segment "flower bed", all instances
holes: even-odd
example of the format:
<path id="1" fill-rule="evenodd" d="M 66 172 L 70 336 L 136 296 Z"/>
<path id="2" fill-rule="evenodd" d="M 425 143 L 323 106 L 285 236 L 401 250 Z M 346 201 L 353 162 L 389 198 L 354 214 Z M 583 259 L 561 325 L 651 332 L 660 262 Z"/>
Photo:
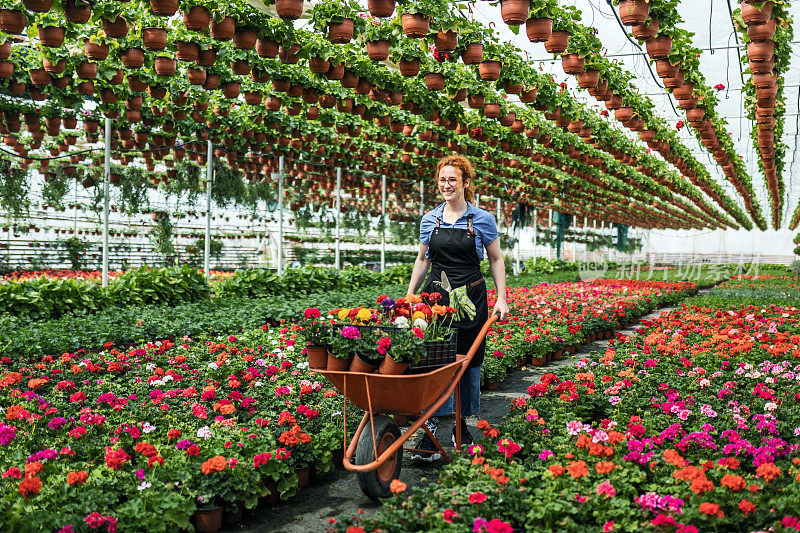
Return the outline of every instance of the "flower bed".
<path id="1" fill-rule="evenodd" d="M 292 495 L 299 484 L 295 470 L 313 465 L 319 474 L 333 467 L 332 450 L 341 448 L 341 426 L 335 412 L 342 407 L 338 396 L 300 368 L 305 366 L 294 344 L 294 334 L 287 327 L 279 331 L 263 327 L 236 337 L 191 341 L 150 343 L 124 351 L 111 350 L 96 354 L 82 353 L 43 358 L 34 365 L 16 365 L 4 357 L 0 377 L 3 417 L 0 427 L 0 455 L 3 465 L 1 522 L 4 530 L 14 530 L 23 514 L 31 530 L 53 530 L 71 525 L 75 532 L 102 524 L 110 531 L 170 531 L 187 528 L 194 509 L 224 505 L 254 507 L 260 496 L 278 492 L 283 499 Z"/>
<path id="2" fill-rule="evenodd" d="M 499 429 L 480 422 L 486 439 L 444 468 L 437 484 L 416 488 L 413 495 L 400 494 L 386 501 L 382 510 L 369 518 L 345 518 L 332 529 L 412 531 L 428 530 L 489 532 L 575 530 L 631 531 L 648 530 L 689 532 L 708 531 L 800 530 L 796 501 L 800 498 L 800 412 L 796 406 L 800 396 L 800 309 L 784 306 L 742 306 L 729 309 L 686 305 L 649 322 L 633 338 L 618 334 L 606 352 L 582 359 L 577 365 L 543 376 L 542 382 L 529 387 L 530 398 L 519 398 Z"/>

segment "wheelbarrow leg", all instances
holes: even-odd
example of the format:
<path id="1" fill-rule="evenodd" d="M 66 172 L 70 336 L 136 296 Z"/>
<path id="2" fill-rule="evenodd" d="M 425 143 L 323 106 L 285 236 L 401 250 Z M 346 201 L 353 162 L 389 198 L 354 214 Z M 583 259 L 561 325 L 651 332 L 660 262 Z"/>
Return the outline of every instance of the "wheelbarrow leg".
<path id="1" fill-rule="evenodd" d="M 461 430 L 461 409 L 460 386 L 460 381 L 456 386 L 454 392 L 455 429 L 455 448 L 457 452 L 461 452 L 461 437 L 462 439 Z"/>

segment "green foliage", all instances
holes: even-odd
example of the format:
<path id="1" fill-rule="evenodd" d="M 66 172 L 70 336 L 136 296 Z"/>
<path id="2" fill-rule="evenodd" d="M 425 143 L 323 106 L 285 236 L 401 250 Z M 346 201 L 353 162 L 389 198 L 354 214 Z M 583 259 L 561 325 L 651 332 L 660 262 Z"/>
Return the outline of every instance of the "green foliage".
<path id="1" fill-rule="evenodd" d="M 189 256 L 184 258 L 187 265 L 193 267 L 198 268 L 202 266 L 204 262 L 205 240 L 204 238 L 198 238 L 194 244 L 187 245 L 185 248 L 185 253 Z M 224 243 L 220 240 L 212 238 L 210 244 L 210 258 L 215 259 L 221 258 L 224 245 Z"/>
<path id="2" fill-rule="evenodd" d="M 30 203 L 27 197 L 29 189 L 28 174 L 25 170 L 14 166 L 10 160 L 3 158 L 0 161 L 0 209 L 9 217 L 13 219 L 21 218 L 27 214 Z"/>
<path id="3" fill-rule="evenodd" d="M 84 263 L 85 253 L 89 246 L 87 244 L 83 239 L 74 236 L 62 241 L 58 241 L 57 244 L 64 249 L 65 255 L 60 258 L 61 261 L 67 260 L 70 264 L 70 268 L 73 270 L 82 270 L 84 267 Z"/>
<path id="4" fill-rule="evenodd" d="M 132 305 L 166 305 L 173 306 L 209 298 L 211 290 L 205 276 L 196 269 L 186 266 L 160 269 L 150 269 L 146 267 L 131 270 L 122 275 L 108 287 L 108 295 L 112 303 L 123 306 Z"/>
<path id="5" fill-rule="evenodd" d="M 156 224 L 152 229 L 150 233 L 151 241 L 153 242 L 156 252 L 161 256 L 163 264 L 170 266 L 175 263 L 176 255 L 175 245 L 172 239 L 174 227 L 169 218 L 168 212 L 153 212 L 153 215 L 156 220 Z"/>
<path id="6" fill-rule="evenodd" d="M 108 301 L 104 291 L 99 287 L 91 283 L 70 279 L 62 279 L 50 280 L 40 278 L 34 280 L 0 285 L 0 310 L 28 320 L 41 320 L 73 315 L 84 315 L 96 312 Z"/>

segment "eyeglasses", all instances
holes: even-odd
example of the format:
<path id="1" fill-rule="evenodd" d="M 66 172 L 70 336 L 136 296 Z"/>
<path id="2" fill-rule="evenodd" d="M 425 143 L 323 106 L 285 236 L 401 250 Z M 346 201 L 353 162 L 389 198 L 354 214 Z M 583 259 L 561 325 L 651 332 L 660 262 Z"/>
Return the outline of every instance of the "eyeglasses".
<path id="1" fill-rule="evenodd" d="M 439 178 L 437 183 L 441 186 L 449 184 L 449 185 L 454 186 L 458 184 L 460 180 L 461 179 L 456 177 L 453 177 L 449 178 Z"/>

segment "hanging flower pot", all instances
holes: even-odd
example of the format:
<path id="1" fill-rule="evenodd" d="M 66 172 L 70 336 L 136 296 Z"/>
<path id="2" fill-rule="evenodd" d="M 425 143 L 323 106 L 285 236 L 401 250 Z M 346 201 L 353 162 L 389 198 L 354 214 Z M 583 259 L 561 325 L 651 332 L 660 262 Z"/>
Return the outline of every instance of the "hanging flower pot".
<path id="1" fill-rule="evenodd" d="M 765 2 L 759 6 L 759 3 L 751 3 L 747 1 L 741 1 L 741 13 L 744 24 L 750 25 L 754 24 L 756 25 L 766 23 L 771 17 L 773 9 L 773 2 L 769 1 Z"/>
<path id="2" fill-rule="evenodd" d="M 23 12 L 18 10 L 4 9 L 0 9 L 0 31 L 12 34 L 22 34 L 26 26 L 26 18 Z"/>
<path id="3" fill-rule="evenodd" d="M 615 116 L 616 120 L 624 123 L 632 119 L 634 111 L 631 106 L 623 106 L 615 111 Z"/>
<path id="4" fill-rule="evenodd" d="M 188 11 L 184 12 L 183 17 L 184 25 L 189 29 L 195 31 L 203 31 L 209 28 L 210 20 L 210 12 L 203 6 L 199 5 L 195 5 L 190 7 Z"/>
<path id="5" fill-rule="evenodd" d="M 544 17 L 545 18 L 529 18 L 526 22 L 526 33 L 530 42 L 545 42 L 551 37 L 553 19 Z"/>
<path id="6" fill-rule="evenodd" d="M 154 63 L 154 68 L 157 74 L 161 76 L 171 76 L 175 74 L 177 70 L 177 61 L 170 57 L 159 56 L 155 58 Z"/>
<path id="7" fill-rule="evenodd" d="M 692 98 L 685 99 L 683 100 L 679 100 L 679 105 L 681 109 L 688 110 L 697 107 L 698 102 L 697 98 L 692 97 Z"/>
<path id="8" fill-rule="evenodd" d="M 196 62 L 199 57 L 200 48 L 198 43 L 187 41 L 175 41 L 176 51 L 176 56 L 178 60 L 188 62 Z"/>
<path id="9" fill-rule="evenodd" d="M 536 101 L 537 95 L 537 91 L 536 87 L 531 89 L 523 90 L 520 94 L 519 98 L 522 103 L 532 103 Z"/>
<path id="10" fill-rule="evenodd" d="M 420 58 L 414 58 L 409 60 L 401 59 L 398 65 L 399 70 L 401 74 L 405 77 L 411 77 L 415 76 L 419 73 L 420 69 Z"/>
<path id="11" fill-rule="evenodd" d="M 647 41 L 656 37 L 660 28 L 660 24 L 658 18 L 651 17 L 648 23 L 646 22 L 632 27 L 631 31 L 635 38 L 640 41 Z"/>
<path id="12" fill-rule="evenodd" d="M 51 63 L 45 56 L 42 61 L 43 66 L 45 70 L 49 73 L 54 74 L 61 74 L 65 70 L 66 66 L 66 60 L 62 58 L 55 63 Z"/>
<path id="13" fill-rule="evenodd" d="M 279 44 L 279 50 L 278 55 L 281 62 L 285 64 L 296 64 L 299 60 L 299 53 L 302 47 L 298 44 L 292 44 L 289 48 Z"/>
<path id="14" fill-rule="evenodd" d="M 233 38 L 233 43 L 235 48 L 243 50 L 254 50 L 257 40 L 257 35 L 254 29 L 247 27 L 236 27 L 236 29 Z"/>
<path id="15" fill-rule="evenodd" d="M 234 81 L 232 82 L 228 82 L 223 85 L 222 90 L 223 95 L 227 98 L 232 99 L 237 97 L 240 93 L 240 83 Z"/>
<path id="16" fill-rule="evenodd" d="M 680 69 L 679 65 L 674 65 L 667 59 L 660 59 L 656 61 L 656 70 L 659 77 L 664 78 L 674 77 Z"/>
<path id="17" fill-rule="evenodd" d="M 750 61 L 749 66 L 751 73 L 756 74 L 768 74 L 772 72 L 775 63 L 774 56 L 770 60 L 766 61 Z"/>
<path id="18" fill-rule="evenodd" d="M 689 83 L 685 83 L 678 87 L 673 90 L 673 95 L 676 99 L 680 100 L 684 99 L 691 98 L 694 90 L 693 84 Z"/>
<path id="19" fill-rule="evenodd" d="M 309 57 L 309 68 L 311 72 L 318 73 L 327 73 L 330 68 L 330 62 L 321 57 L 315 56 Z"/>
<path id="20" fill-rule="evenodd" d="M 128 84 L 131 91 L 136 92 L 142 92 L 148 89 L 148 84 L 144 81 L 138 76 L 128 76 Z"/>
<path id="21" fill-rule="evenodd" d="M 49 85 L 52 80 L 50 76 L 45 69 L 29 69 L 29 77 L 31 81 L 34 85 L 41 86 Z"/>
<path id="22" fill-rule="evenodd" d="M 98 70 L 98 64 L 94 62 L 82 61 L 76 68 L 76 73 L 79 79 L 90 80 L 95 78 L 97 74 Z"/>
<path id="23" fill-rule="evenodd" d="M 753 84 L 757 89 L 762 88 L 767 88 L 772 87 L 776 85 L 777 77 L 773 70 L 773 72 L 768 74 L 753 74 L 752 79 Z"/>
<path id="24" fill-rule="evenodd" d="M 577 75 L 577 80 L 580 87 L 586 89 L 591 88 L 595 88 L 599 83 L 599 71 L 595 70 L 588 70 L 583 72 L 582 72 Z"/>
<path id="25" fill-rule="evenodd" d="M 486 103 L 483 107 L 483 113 L 486 118 L 499 118 L 501 111 L 501 107 L 499 103 Z"/>
<path id="26" fill-rule="evenodd" d="M 142 29 L 142 40 L 146 49 L 150 51 L 161 51 L 166 47 L 167 41 L 167 29 L 158 27 L 148 27 Z"/>
<path id="27" fill-rule="evenodd" d="M 120 39 L 126 36 L 129 28 L 126 20 L 122 17 L 118 17 L 112 21 L 106 19 L 102 19 L 102 26 L 103 30 L 107 35 L 108 37 Z"/>
<path id="28" fill-rule="evenodd" d="M 767 41 L 765 42 L 754 42 L 748 43 L 747 50 L 748 58 L 752 61 L 769 61 L 774 54 L 775 46 L 775 41 Z"/>
<path id="29" fill-rule="evenodd" d="M 280 18 L 286 20 L 296 20 L 301 17 L 303 10 L 303 0 L 275 0 L 275 10 Z"/>
<path id="30" fill-rule="evenodd" d="M 662 79 L 666 88 L 675 88 L 679 87 L 684 83 L 685 77 L 685 73 L 683 70 L 679 70 L 675 76 Z"/>
<path id="31" fill-rule="evenodd" d="M 84 42 L 84 50 L 88 58 L 89 59 L 95 61 L 103 61 L 108 57 L 109 53 L 109 45 L 102 43 L 95 43 L 88 40 Z"/>
<path id="32" fill-rule="evenodd" d="M 85 24 L 91 19 L 92 8 L 91 4 L 85 3 L 78 3 L 74 0 L 68 0 L 63 3 L 64 16 L 67 21 L 74 24 Z"/>
<path id="33" fill-rule="evenodd" d="M 383 18 L 390 17 L 393 13 L 395 9 L 395 0 L 368 0 L 367 4 L 371 15 L 375 17 Z"/>
<path id="34" fill-rule="evenodd" d="M 663 59 L 668 57 L 672 46 L 672 38 L 666 35 L 661 35 L 646 42 L 646 49 L 648 54 L 651 59 Z"/>
<path id="35" fill-rule="evenodd" d="M 249 75 L 251 71 L 251 67 L 249 63 L 245 60 L 236 60 L 231 63 L 231 69 L 234 75 Z"/>
<path id="36" fill-rule="evenodd" d="M 765 24 L 751 24 L 747 26 L 747 30 L 748 38 L 753 42 L 764 42 L 772 40 L 775 34 L 777 26 L 777 22 L 776 19 L 769 19 Z"/>
<path id="37" fill-rule="evenodd" d="M 402 26 L 405 36 L 412 38 L 423 38 L 427 36 L 430 23 L 430 18 L 420 13 L 403 13 L 401 20 Z"/>
<path id="38" fill-rule="evenodd" d="M 120 55 L 120 58 L 124 67 L 128 69 L 134 69 L 142 67 L 144 60 L 144 50 L 137 48 L 129 48 L 122 51 Z"/>
<path id="39" fill-rule="evenodd" d="M 64 42 L 66 29 L 62 26 L 38 26 L 38 35 L 40 42 L 43 46 L 54 48 L 58 48 L 62 46 Z"/>
<path id="40" fill-rule="evenodd" d="M 440 91 L 444 89 L 445 85 L 445 79 L 443 75 L 439 73 L 429 73 L 425 75 L 425 80 L 426 88 L 431 91 Z"/>
<path id="41" fill-rule="evenodd" d="M 648 1 L 642 0 L 621 0 L 619 3 L 619 13 L 622 23 L 629 26 L 642 24 L 647 20 L 650 9 L 650 5 Z"/>
<path id="42" fill-rule="evenodd" d="M 552 30 L 550 37 L 545 43 L 545 49 L 550 53 L 562 53 L 567 49 L 569 38 L 569 34 L 567 31 L 559 30 Z"/>
<path id="43" fill-rule="evenodd" d="M 279 45 L 275 42 L 267 39 L 258 38 L 256 42 L 256 51 L 259 56 L 263 58 L 273 58 L 277 57 L 279 49 Z"/>
<path id="44" fill-rule="evenodd" d="M 375 41 L 369 41 L 365 43 L 367 53 L 371 60 L 376 61 L 383 61 L 389 58 L 390 44 L 388 40 L 377 40 Z"/>
<path id="45" fill-rule="evenodd" d="M 504 22 L 509 25 L 518 26 L 524 23 L 528 19 L 530 8 L 530 2 L 527 0 L 501 0 L 501 16 Z"/>
<path id="46" fill-rule="evenodd" d="M 23 4 L 27 10 L 40 13 L 45 13 L 51 10 L 52 4 L 52 0 L 23 0 Z"/>
<path id="47" fill-rule="evenodd" d="M 703 121 L 705 112 L 703 107 L 697 107 L 686 112 L 687 120 L 694 123 L 698 123 Z"/>
<path id="48" fill-rule="evenodd" d="M 350 19 L 345 19 L 340 23 L 330 22 L 328 29 L 328 35 L 329 41 L 335 44 L 345 44 L 350 42 L 354 33 L 354 21 Z"/>
<path id="49" fill-rule="evenodd" d="M 576 74 L 581 73 L 584 69 L 585 64 L 585 60 L 577 54 L 573 53 L 569 53 L 561 56 L 562 62 L 562 68 L 566 74 Z"/>
<path id="50" fill-rule="evenodd" d="M 439 50 L 445 52 L 452 52 L 457 48 L 458 42 L 458 32 L 451 30 L 444 31 L 440 30 L 435 37 L 435 47 Z"/>
<path id="51" fill-rule="evenodd" d="M 481 61 L 479 64 L 479 74 L 481 79 L 485 81 L 495 81 L 499 78 L 501 69 L 501 65 L 500 61 L 494 60 L 490 60 L 486 61 Z"/>
<path id="52" fill-rule="evenodd" d="M 214 65 L 216 60 L 216 51 L 213 47 L 208 49 L 200 49 L 198 54 L 197 65 L 203 67 L 208 68 Z"/>
<path id="53" fill-rule="evenodd" d="M 235 21 L 231 16 L 226 16 L 225 18 L 218 22 L 214 20 L 211 21 L 210 30 L 211 28 L 211 36 L 215 39 L 221 41 L 228 41 L 233 38 L 235 31 Z"/>

